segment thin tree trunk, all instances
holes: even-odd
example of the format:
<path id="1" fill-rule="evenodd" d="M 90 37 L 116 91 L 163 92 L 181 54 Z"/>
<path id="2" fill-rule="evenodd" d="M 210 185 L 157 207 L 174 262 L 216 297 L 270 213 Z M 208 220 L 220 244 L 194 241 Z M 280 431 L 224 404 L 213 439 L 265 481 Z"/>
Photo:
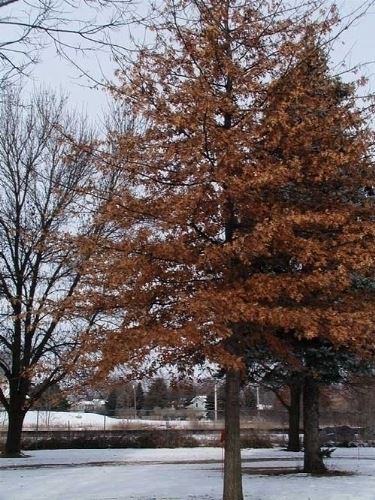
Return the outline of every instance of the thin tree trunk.
<path id="1" fill-rule="evenodd" d="M 239 400 L 241 376 L 238 370 L 231 369 L 226 372 L 225 401 L 225 448 L 224 471 L 224 487 L 223 500 L 243 500 L 242 484 L 241 463 L 240 425 L 240 402 Z"/>
<path id="2" fill-rule="evenodd" d="M 21 456 L 21 445 L 22 431 L 24 418 L 26 413 L 24 409 L 24 404 L 25 402 L 21 396 L 17 396 L 14 401 L 10 400 L 10 406 L 8 412 L 8 427 L 6 440 L 4 452 L 5 456 Z"/>
<path id="3" fill-rule="evenodd" d="M 320 451 L 319 424 L 319 384 L 311 376 L 307 376 L 304 381 L 303 398 L 304 432 L 304 472 L 311 473 L 320 473 L 326 470 Z"/>
<path id="4" fill-rule="evenodd" d="M 301 445 L 299 436 L 300 424 L 300 407 L 301 403 L 302 387 L 300 381 L 289 384 L 290 392 L 290 404 L 288 408 L 289 425 L 288 432 L 288 444 L 287 449 L 288 451 L 299 452 L 301 449 Z"/>

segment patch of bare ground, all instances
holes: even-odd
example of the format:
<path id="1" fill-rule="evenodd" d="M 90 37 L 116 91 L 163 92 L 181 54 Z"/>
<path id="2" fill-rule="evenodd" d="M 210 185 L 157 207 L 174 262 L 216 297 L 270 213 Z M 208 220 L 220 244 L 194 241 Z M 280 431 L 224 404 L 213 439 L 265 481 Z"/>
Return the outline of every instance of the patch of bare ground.
<path id="1" fill-rule="evenodd" d="M 282 475 L 301 474 L 310 475 L 310 474 L 304 473 L 302 468 L 298 467 L 278 467 L 280 468 L 272 467 L 246 467 L 241 469 L 243 474 L 254 475 L 280 476 Z M 327 477 L 348 476 L 352 476 L 356 473 L 346 471 L 330 470 L 316 474 L 311 474 L 316 477 Z"/>
<path id="2" fill-rule="evenodd" d="M 0 452 L 0 459 L 3 458 L 7 459 L 8 458 L 27 458 L 31 456 L 26 454 L 22 453 L 10 453 Z"/>

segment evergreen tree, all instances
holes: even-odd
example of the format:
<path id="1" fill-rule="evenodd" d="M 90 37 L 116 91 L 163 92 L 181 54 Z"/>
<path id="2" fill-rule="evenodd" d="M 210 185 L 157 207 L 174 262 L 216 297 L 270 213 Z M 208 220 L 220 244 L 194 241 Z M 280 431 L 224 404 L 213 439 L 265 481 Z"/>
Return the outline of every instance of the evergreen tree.
<path id="1" fill-rule="evenodd" d="M 136 409 L 139 410 L 143 409 L 145 401 L 144 393 L 142 385 L 139 381 L 136 387 L 136 394 L 135 392 L 136 400 Z"/>
<path id="2" fill-rule="evenodd" d="M 251 385 L 247 385 L 242 389 L 241 394 L 241 405 L 244 410 L 248 410 L 257 408 L 256 407 L 257 401 L 256 397 L 255 390 Z"/>
<path id="3" fill-rule="evenodd" d="M 197 387 L 192 381 L 188 380 L 175 380 L 171 382 L 170 391 L 170 400 L 176 408 L 184 408 L 197 394 Z"/>
<path id="4" fill-rule="evenodd" d="M 64 393 L 58 384 L 54 384 L 49 387 L 36 402 L 33 406 L 32 409 L 55 411 L 65 411 L 69 409 L 70 405 Z M 38 390 L 38 387 L 35 387 L 35 390 Z M 31 393 L 34 391 L 32 389 Z"/>
<path id="5" fill-rule="evenodd" d="M 152 381 L 148 390 L 145 397 L 144 404 L 145 409 L 152 409 L 156 407 L 163 408 L 167 407 L 169 402 L 169 389 L 163 377 L 157 377 Z"/>
<path id="6" fill-rule="evenodd" d="M 206 417 L 213 420 L 215 417 L 215 409 L 214 392 L 210 391 L 207 395 L 205 409 L 206 407 Z"/>
<path id="7" fill-rule="evenodd" d="M 113 388 L 109 393 L 107 398 L 106 401 L 106 408 L 110 416 L 113 416 L 117 407 L 118 401 L 118 388 Z"/>

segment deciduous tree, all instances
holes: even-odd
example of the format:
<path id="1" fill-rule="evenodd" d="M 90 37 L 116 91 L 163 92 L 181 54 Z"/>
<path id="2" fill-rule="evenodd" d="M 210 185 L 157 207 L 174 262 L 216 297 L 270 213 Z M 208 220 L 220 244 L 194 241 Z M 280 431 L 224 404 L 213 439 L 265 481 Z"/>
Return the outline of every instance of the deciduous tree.
<path id="1" fill-rule="evenodd" d="M 338 20 L 334 8 L 319 21 L 318 10 L 322 3 L 311 1 L 301 7 L 289 8 L 284 4 L 213 0 L 206 2 L 166 2 L 164 23 L 157 28 L 157 47 L 142 51 L 132 68 L 119 74 L 123 84 L 113 90 L 118 99 L 125 101 L 148 123 L 145 130 L 119 136 L 106 163 L 121 172 L 126 187 L 106 206 L 106 216 L 127 229 L 127 237 L 113 245 L 101 265 L 108 271 L 103 281 L 108 293 L 101 301 L 127 309 L 121 329 L 109 339 L 123 346 L 125 354 L 137 346 L 139 354 L 155 348 L 164 361 L 190 365 L 206 359 L 219 364 L 226 372 L 226 429 L 224 483 L 224 500 L 242 500 L 239 431 L 239 391 L 246 369 L 245 350 L 261 341 L 276 350 L 287 348 L 275 332 L 302 339 L 327 338 L 333 343 L 363 345 L 373 337 L 373 295 L 356 293 L 351 286 L 352 273 L 372 274 L 374 262 L 372 203 L 360 193 L 372 183 L 373 175 L 370 147 L 373 138 L 365 122 L 365 111 L 356 107 L 355 88 L 332 77 L 328 64 L 330 31 Z M 107 351 L 112 363 L 121 362 L 121 349 L 114 354 L 108 346 Z M 312 373 L 309 395 L 313 395 L 317 384 Z"/>
<path id="2" fill-rule="evenodd" d="M 112 37 L 115 31 L 128 25 L 136 17 L 130 0 L 62 0 L 37 0 L 31 3 L 25 0 L 0 0 L 0 24 L 1 28 L 0 45 L 0 83 L 4 84 L 10 79 L 26 71 L 31 64 L 37 62 L 40 49 L 53 45 L 57 54 L 70 60 L 76 67 L 80 67 L 77 55 L 100 50 L 124 51 L 127 47 L 116 43 Z"/>
<path id="3" fill-rule="evenodd" d="M 83 347 L 83 337 L 93 324 L 95 314 L 79 313 L 73 301 L 82 281 L 84 266 L 90 252 L 81 253 L 77 238 L 87 236 L 91 229 L 91 205 L 85 193 L 88 182 L 92 182 L 94 171 L 90 150 L 92 138 L 81 122 L 66 114 L 64 100 L 47 93 L 36 94 L 30 101 L 23 101 L 18 88 L 8 94 L 0 108 L 0 124 L 2 132 L 0 139 L 0 332 L 0 367 L 8 383 L 9 396 L 0 389 L 0 400 L 8 413 L 9 421 L 5 453 L 16 455 L 20 453 L 22 427 L 25 414 L 49 387 L 57 383 L 70 371 L 75 369 Z M 67 135 L 75 138 L 74 146 L 65 140 Z"/>

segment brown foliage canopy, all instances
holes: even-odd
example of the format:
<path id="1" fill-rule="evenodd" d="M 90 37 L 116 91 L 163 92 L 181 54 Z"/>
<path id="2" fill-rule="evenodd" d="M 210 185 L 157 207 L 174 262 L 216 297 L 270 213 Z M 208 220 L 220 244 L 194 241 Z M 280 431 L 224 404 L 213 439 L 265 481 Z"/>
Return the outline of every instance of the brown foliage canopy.
<path id="1" fill-rule="evenodd" d="M 105 348 L 113 364 L 121 360 L 121 350 L 158 348 L 166 360 L 194 363 L 205 358 L 225 366 L 240 366 L 242 350 L 262 339 L 276 346 L 275 330 L 303 338 L 321 337 L 352 346 L 373 342 L 374 295 L 352 286 L 354 278 L 374 275 L 374 230 L 372 197 L 373 171 L 371 152 L 373 136 L 366 123 L 367 109 L 356 106 L 356 86 L 344 84 L 332 76 L 328 63 L 330 33 L 338 18 L 333 9 L 318 19 L 316 2 L 285 11 L 271 2 L 227 2 L 222 0 L 196 1 L 167 2 L 163 25 L 157 29 L 155 48 L 142 51 L 132 67 L 118 74 L 123 84 L 112 91 L 147 123 L 143 129 L 113 137 L 115 154 L 105 157 L 105 166 L 122 177 L 124 187 L 110 200 L 103 215 L 121 227 L 124 237 L 106 244 L 105 259 L 94 265 L 107 292 L 95 299 L 109 308 L 126 309 L 122 327 Z M 118 342 L 115 354 L 112 341 Z"/>

